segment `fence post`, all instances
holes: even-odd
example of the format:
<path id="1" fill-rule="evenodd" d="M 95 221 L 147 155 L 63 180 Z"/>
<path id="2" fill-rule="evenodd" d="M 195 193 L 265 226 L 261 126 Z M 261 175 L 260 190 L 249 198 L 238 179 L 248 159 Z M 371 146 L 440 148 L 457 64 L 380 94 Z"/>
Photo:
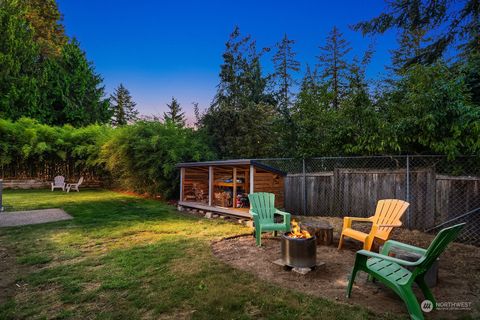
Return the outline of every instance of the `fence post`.
<path id="1" fill-rule="evenodd" d="M 406 201 L 410 203 L 410 159 L 408 154 L 406 157 Z M 410 205 L 407 210 L 407 225 L 410 230 L 411 228 L 411 224 L 410 209 Z"/>
<path id="2" fill-rule="evenodd" d="M 2 198 L 3 190 L 3 179 L 0 179 L 0 212 L 4 211 L 3 210 Z"/>
<path id="3" fill-rule="evenodd" d="M 303 206 L 302 211 L 303 209 L 303 215 L 307 215 L 306 210 L 307 212 L 307 192 L 306 175 L 306 171 L 305 158 L 303 158 Z"/>

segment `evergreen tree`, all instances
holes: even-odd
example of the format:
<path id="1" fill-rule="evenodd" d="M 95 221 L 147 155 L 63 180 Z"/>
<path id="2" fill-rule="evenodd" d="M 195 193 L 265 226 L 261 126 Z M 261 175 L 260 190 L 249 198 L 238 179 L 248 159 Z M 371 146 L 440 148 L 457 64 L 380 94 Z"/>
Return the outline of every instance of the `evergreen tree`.
<path id="1" fill-rule="evenodd" d="M 43 121 L 44 111 L 39 109 L 45 108 L 39 102 L 39 92 L 38 79 L 40 71 L 40 67 L 37 63 L 39 53 L 39 49 L 33 38 L 33 35 L 28 23 L 23 18 L 19 9 L 12 1 L 0 1 L 0 117 L 9 118 L 15 120 L 23 116 L 38 118 Z"/>
<path id="2" fill-rule="evenodd" d="M 178 126 L 183 127 L 184 127 L 186 122 L 185 117 L 185 113 L 183 112 L 181 107 L 176 98 L 172 97 L 170 104 L 167 104 L 168 110 L 168 111 L 163 114 L 163 118 L 165 122 L 170 122 Z"/>
<path id="3" fill-rule="evenodd" d="M 260 59 L 263 53 L 270 49 L 264 49 L 259 53 L 256 48 L 256 42 L 248 35 L 244 37 L 241 36 L 239 28 L 235 27 L 226 44 L 226 49 L 222 56 L 223 60 L 219 76 L 220 80 L 215 98 L 212 105 L 226 104 L 236 109 L 241 108 L 245 99 L 257 103 L 263 102 L 270 103 L 274 101 L 272 96 L 266 93 L 267 78 L 262 75 L 261 68 Z"/>
<path id="4" fill-rule="evenodd" d="M 332 105 L 336 110 L 339 106 L 340 100 L 344 94 L 346 84 L 346 74 L 348 67 L 348 63 L 345 56 L 352 50 L 349 44 L 343 37 L 343 35 L 335 25 L 327 38 L 325 46 L 320 47 L 322 53 L 318 57 L 319 63 L 319 67 L 322 73 L 321 75 L 324 80 L 326 80 L 332 93 Z"/>
<path id="5" fill-rule="evenodd" d="M 307 64 L 306 72 L 301 84 L 300 90 L 297 96 L 297 99 L 292 110 L 292 118 L 295 125 L 296 135 L 296 141 L 290 156 L 296 156 L 309 157 L 334 154 L 332 143 L 333 137 L 332 130 L 339 125 L 336 122 L 336 109 L 331 109 L 331 96 L 327 83 L 318 81 L 316 71 L 312 71 Z"/>
<path id="6" fill-rule="evenodd" d="M 64 27 L 61 22 L 62 22 L 63 18 L 59 11 L 55 0 L 19 0 L 18 3 L 23 10 L 24 16 L 29 23 L 33 31 L 34 39 L 40 47 L 42 57 L 52 56 L 52 55 L 56 56 L 60 55 L 62 48 L 67 42 L 67 37 L 65 34 Z"/>
<path id="7" fill-rule="evenodd" d="M 354 30 L 360 30 L 364 34 L 381 34 L 391 29 L 400 29 L 404 35 L 414 36 L 417 31 L 416 37 L 423 36 L 425 31 L 436 29 L 429 44 L 418 50 L 408 61 L 409 65 L 417 63 L 430 64 L 442 57 L 451 45 L 456 45 L 459 50 L 459 55 L 464 57 L 473 52 L 480 52 L 480 0 L 467 0 L 460 3 L 454 1 L 440 0 L 394 0 L 387 2 L 387 10 L 371 20 L 358 23 L 354 26 Z"/>
<path id="8" fill-rule="evenodd" d="M 113 94 L 110 96 L 111 104 L 111 108 L 113 116 L 111 121 L 112 125 L 119 126 L 125 125 L 138 119 L 138 115 L 139 113 L 136 109 L 136 104 L 133 100 L 131 95 L 128 89 L 123 86 L 121 83 L 115 90 Z"/>
<path id="9" fill-rule="evenodd" d="M 281 41 L 275 45 L 277 50 L 273 57 L 274 69 L 273 80 L 275 88 L 276 96 L 280 112 L 286 115 L 288 110 L 291 107 L 293 94 L 292 88 L 296 83 L 296 81 L 291 74 L 300 71 L 300 63 L 295 58 L 295 53 L 292 47 L 295 42 L 294 40 L 288 39 L 287 35 L 285 34 Z"/>
<path id="10" fill-rule="evenodd" d="M 39 17 L 51 14 L 56 17 L 50 18 L 50 25 L 39 18 L 33 19 L 28 10 L 33 4 L 21 1 L 8 0 L 0 2 L 0 112 L 1 116 L 15 120 L 23 116 L 32 117 L 43 123 L 56 125 L 71 124 L 75 126 L 81 126 L 96 122 L 103 123 L 109 120 L 108 100 L 104 99 L 104 90 L 102 84 L 102 79 L 95 71 L 92 63 L 87 60 L 85 54 L 80 48 L 77 40 L 72 40 L 65 44 L 60 41 L 55 45 L 63 46 L 58 54 L 44 54 L 45 46 L 50 47 L 44 37 L 39 37 L 39 30 L 50 30 L 54 21 L 58 21 L 58 11 L 54 2 L 39 2 L 39 8 L 45 8 L 41 3 L 50 4 L 52 11 L 42 12 L 38 11 Z M 26 17 L 30 17 L 34 20 L 29 21 Z M 50 40 L 56 38 L 51 36 Z"/>
<path id="11" fill-rule="evenodd" d="M 360 154 L 369 155 L 386 152 L 388 137 L 386 132 L 388 127 L 385 121 L 381 121 L 381 115 L 377 110 L 370 92 L 369 84 L 365 76 L 366 68 L 372 58 L 373 52 L 372 45 L 364 54 L 362 59 L 355 57 L 350 65 L 347 76 L 348 85 L 345 96 L 342 102 L 342 106 L 338 111 L 337 117 L 342 120 L 342 125 L 337 127 L 335 133 L 338 150 L 343 154 L 351 154 L 356 155 Z"/>
<path id="12" fill-rule="evenodd" d="M 49 107 L 48 112 L 45 116 L 45 122 L 49 124 L 61 125 L 66 124 L 70 124 L 74 126 L 83 126 L 94 123 L 104 123 L 108 122 L 111 116 L 108 99 L 104 98 L 105 94 L 101 76 L 95 72 L 92 62 L 88 61 L 77 40 L 73 39 L 63 47 L 60 58 L 49 57 L 44 63 L 41 86 L 41 104 Z"/>
<path id="13" fill-rule="evenodd" d="M 480 55 L 480 0 L 468 0 L 458 15 L 457 22 L 460 27 L 460 35 L 465 41 L 459 46 L 462 50 L 463 57 L 469 57 L 472 55 Z"/>
<path id="14" fill-rule="evenodd" d="M 276 121 L 277 131 L 279 135 L 279 142 L 277 148 L 276 154 L 289 157 L 294 148 L 296 139 L 296 134 L 295 124 L 292 119 L 291 114 L 291 110 L 293 103 L 294 95 L 293 90 L 297 82 L 292 75 L 300 70 L 300 63 L 295 58 L 295 53 L 292 47 L 295 41 L 288 38 L 286 33 L 281 41 L 276 44 L 276 51 L 273 57 L 274 71 L 272 78 L 273 91 L 276 99 L 279 116 Z"/>
<path id="15" fill-rule="evenodd" d="M 199 109 L 199 103 L 197 102 L 193 102 L 193 109 L 195 120 L 194 126 L 197 127 L 200 125 L 201 121 L 202 115 Z"/>
<path id="16" fill-rule="evenodd" d="M 221 68 L 219 76 L 220 80 L 215 98 L 213 104 L 215 106 L 223 104 L 236 108 L 240 106 L 241 97 L 243 93 L 242 90 L 242 71 L 246 63 L 243 53 L 250 40 L 250 36 L 241 38 L 239 27 L 235 27 L 233 31 L 230 35 L 229 39 L 225 45 L 226 47 L 225 51 L 222 56 L 223 58 L 223 64 L 219 67 Z"/>
<path id="17" fill-rule="evenodd" d="M 373 56 L 374 52 L 374 45 L 370 44 L 368 48 L 363 55 L 363 56 L 360 60 L 358 57 L 354 57 L 353 62 L 349 65 L 348 72 L 346 77 L 348 82 L 348 89 L 347 94 L 355 90 L 359 90 L 367 92 L 369 91 L 368 84 L 366 78 L 366 69 L 370 62 Z"/>
<path id="18" fill-rule="evenodd" d="M 272 151 L 272 144 L 273 118 L 275 113 L 274 100 L 271 94 L 266 93 L 267 78 L 262 75 L 260 60 L 261 55 L 267 50 L 257 51 L 255 41 L 251 40 L 250 36 L 242 37 L 237 26 L 227 41 L 219 76 L 220 81 L 216 95 L 213 102 L 201 119 L 201 126 L 211 138 L 218 153 L 227 158 L 244 157 L 257 157 L 271 155 Z"/>
<path id="19" fill-rule="evenodd" d="M 398 37 L 398 48 L 392 51 L 392 60 L 393 70 L 397 73 L 404 73 L 406 69 L 410 66 L 412 61 L 419 55 L 422 49 L 425 45 L 431 39 L 427 37 L 427 30 L 424 28 L 418 28 L 416 29 L 403 31 Z"/>

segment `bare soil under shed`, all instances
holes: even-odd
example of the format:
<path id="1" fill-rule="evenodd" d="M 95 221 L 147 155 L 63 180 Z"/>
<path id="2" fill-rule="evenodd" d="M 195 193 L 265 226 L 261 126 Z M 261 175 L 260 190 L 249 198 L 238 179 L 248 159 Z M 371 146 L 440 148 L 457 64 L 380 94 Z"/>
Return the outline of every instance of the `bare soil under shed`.
<path id="1" fill-rule="evenodd" d="M 221 260 L 235 268 L 247 271 L 260 278 L 287 288 L 343 303 L 360 305 L 368 308 L 377 313 L 408 314 L 405 305 L 392 291 L 378 283 L 366 282 L 366 273 L 360 272 L 357 276 L 351 298 L 346 300 L 345 294 L 349 276 L 354 262 L 355 251 L 361 249 L 360 243 L 347 241 L 343 250 L 337 251 L 338 237 L 342 221 L 337 218 L 321 218 L 329 221 L 334 227 L 334 243 L 330 246 L 317 246 L 317 262 L 325 262 L 325 265 L 304 275 L 285 270 L 281 267 L 272 263 L 280 257 L 280 243 L 279 238 L 274 238 L 269 234 L 265 233 L 262 240 L 262 247 L 256 247 L 254 238 L 250 235 L 220 240 L 212 244 L 213 253 Z M 453 319 L 468 315 L 474 318 L 480 316 L 480 248 L 468 245 L 453 243 L 440 258 L 439 281 L 436 287 L 432 291 L 438 302 L 471 302 L 472 310 L 468 311 L 443 311 L 437 310 L 425 315 L 428 319 L 440 318 Z M 393 235 L 393 239 L 426 248 L 434 236 L 417 231 L 411 231 L 403 229 L 397 229 Z M 417 296 L 421 302 L 423 297 L 420 291 L 416 290 Z"/>

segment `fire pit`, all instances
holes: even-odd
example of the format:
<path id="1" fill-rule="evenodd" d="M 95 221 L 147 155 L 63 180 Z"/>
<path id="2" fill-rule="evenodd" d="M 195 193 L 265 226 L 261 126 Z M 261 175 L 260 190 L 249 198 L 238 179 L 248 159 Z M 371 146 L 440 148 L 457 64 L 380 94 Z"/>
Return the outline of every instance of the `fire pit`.
<path id="1" fill-rule="evenodd" d="M 301 273 L 305 273 L 315 268 L 316 266 L 316 239 L 315 235 L 311 236 L 309 232 L 305 230 L 301 230 L 299 224 L 292 220 L 292 231 L 282 234 L 281 239 L 281 259 L 275 261 L 275 263 Z"/>
<path id="2" fill-rule="evenodd" d="M 281 253 L 282 259 L 285 265 L 294 268 L 312 268 L 316 266 L 316 238 L 315 236 L 308 238 L 293 238 L 288 235 L 290 233 L 284 233 L 281 238 Z"/>

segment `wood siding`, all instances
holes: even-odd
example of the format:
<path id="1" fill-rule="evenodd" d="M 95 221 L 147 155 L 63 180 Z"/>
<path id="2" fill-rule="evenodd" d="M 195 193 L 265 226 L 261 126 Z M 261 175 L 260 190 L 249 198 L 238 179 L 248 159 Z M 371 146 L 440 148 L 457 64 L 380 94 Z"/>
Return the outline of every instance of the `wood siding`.
<path id="1" fill-rule="evenodd" d="M 212 187 L 212 206 L 221 206 L 225 207 L 225 205 L 215 200 L 215 192 L 222 187 L 236 187 L 237 190 L 241 188 L 247 193 L 249 193 L 250 187 L 250 168 L 246 166 L 212 166 L 213 172 Z M 184 175 L 182 183 L 183 187 L 183 197 L 180 201 L 196 202 L 208 204 L 209 184 L 209 167 L 184 167 Z M 275 194 L 275 206 L 280 209 L 285 207 L 284 184 L 284 177 L 280 174 L 268 171 L 265 169 L 255 168 L 253 175 L 254 179 L 254 192 L 269 192 Z M 243 183 L 235 182 L 234 173 L 234 169 L 236 169 L 236 177 L 244 180 Z M 232 178 L 232 183 L 221 182 L 222 178 Z M 201 190 L 203 195 L 202 200 L 195 197 Z"/>
<path id="2" fill-rule="evenodd" d="M 183 199 L 180 201 L 195 201 L 197 202 L 208 203 L 208 192 L 209 188 L 208 184 L 209 178 L 208 168 L 204 169 L 185 168 L 185 174 L 183 180 Z M 202 200 L 195 198 L 196 194 L 198 196 L 200 193 L 202 196 Z"/>
<path id="3" fill-rule="evenodd" d="M 275 206 L 278 208 L 285 208 L 285 202 L 284 177 L 281 175 L 256 168 L 254 174 L 254 192 L 269 192 L 275 194 Z"/>

